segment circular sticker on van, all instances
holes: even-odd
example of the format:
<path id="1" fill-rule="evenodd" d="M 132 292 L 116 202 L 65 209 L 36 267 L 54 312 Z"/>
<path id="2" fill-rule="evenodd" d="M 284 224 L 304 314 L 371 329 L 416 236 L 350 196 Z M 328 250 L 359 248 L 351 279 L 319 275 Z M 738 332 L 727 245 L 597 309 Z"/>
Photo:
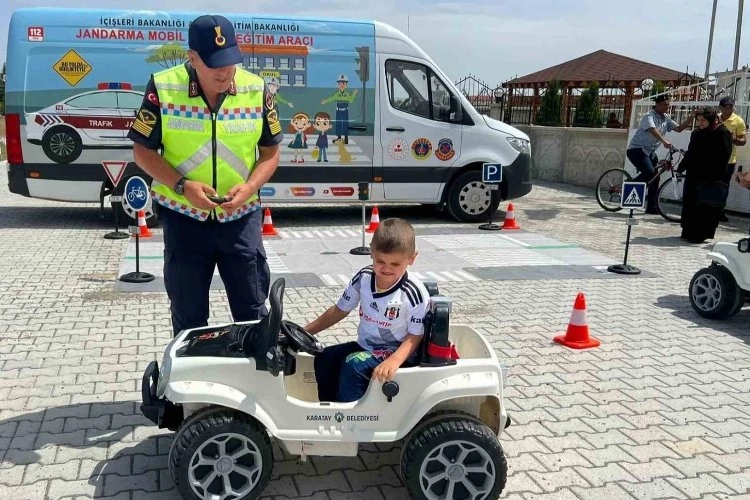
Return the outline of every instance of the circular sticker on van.
<path id="1" fill-rule="evenodd" d="M 455 151 L 452 140 L 448 138 L 444 138 L 439 140 L 435 155 L 439 160 L 444 161 L 448 160 L 454 157 Z"/>
<path id="2" fill-rule="evenodd" d="M 390 141 L 388 151 L 391 158 L 395 160 L 402 160 L 406 157 L 407 151 L 408 146 L 406 141 L 400 138 L 396 138 Z"/>
<path id="3" fill-rule="evenodd" d="M 426 138 L 419 138 L 414 141 L 411 148 L 414 158 L 420 160 L 424 160 L 428 159 L 431 154 L 432 150 L 432 145 L 430 141 Z"/>

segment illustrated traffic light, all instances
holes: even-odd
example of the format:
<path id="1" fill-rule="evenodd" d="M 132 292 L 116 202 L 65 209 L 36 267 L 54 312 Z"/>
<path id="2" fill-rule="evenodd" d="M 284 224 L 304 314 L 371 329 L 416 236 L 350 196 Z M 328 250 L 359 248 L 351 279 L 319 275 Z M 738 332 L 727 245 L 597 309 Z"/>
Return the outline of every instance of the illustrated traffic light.
<path id="1" fill-rule="evenodd" d="M 355 47 L 355 48 L 359 56 L 355 58 L 355 62 L 360 66 L 355 71 L 359 78 L 363 82 L 367 82 L 369 79 L 369 47 L 365 46 L 360 47 Z"/>

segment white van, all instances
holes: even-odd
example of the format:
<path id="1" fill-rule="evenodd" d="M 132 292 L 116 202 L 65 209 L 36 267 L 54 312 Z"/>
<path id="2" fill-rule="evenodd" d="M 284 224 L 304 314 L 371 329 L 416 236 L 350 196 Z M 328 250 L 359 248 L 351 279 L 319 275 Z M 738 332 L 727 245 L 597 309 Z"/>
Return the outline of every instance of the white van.
<path id="1" fill-rule="evenodd" d="M 459 221 L 481 221 L 504 199 L 520 198 L 532 189 L 529 137 L 519 130 L 478 113 L 435 63 L 407 36 L 384 23 L 243 14 L 225 14 L 235 25 L 237 39 L 244 57 L 240 66 L 263 77 L 275 95 L 285 134 L 278 171 L 260 193 L 264 202 L 356 202 L 366 195 L 371 202 L 411 202 L 442 205 Z M 113 190 L 102 163 L 128 161 L 128 166 L 115 194 L 119 194 L 129 175 L 145 175 L 133 162 L 132 143 L 126 138 L 151 73 L 185 62 L 189 22 L 202 13 L 181 12 L 59 9 L 19 9 L 12 14 L 9 32 L 6 92 L 6 116 L 9 184 L 11 192 L 30 197 L 76 202 L 102 202 Z M 497 196 L 481 182 L 481 165 L 486 162 L 503 164 L 503 180 Z"/>

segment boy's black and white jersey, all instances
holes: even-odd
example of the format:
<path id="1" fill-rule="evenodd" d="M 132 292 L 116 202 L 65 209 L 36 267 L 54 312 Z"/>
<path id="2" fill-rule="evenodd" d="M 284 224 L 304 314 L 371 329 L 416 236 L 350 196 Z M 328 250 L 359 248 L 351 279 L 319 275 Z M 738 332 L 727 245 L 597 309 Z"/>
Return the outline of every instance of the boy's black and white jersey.
<path id="1" fill-rule="evenodd" d="M 367 266 L 359 271 L 351 280 L 337 303 L 337 307 L 342 311 L 349 312 L 359 305 L 360 320 L 358 330 L 358 341 L 361 346 L 370 350 L 387 347 L 393 350 L 398 348 L 407 335 L 422 335 L 424 331 L 423 321 L 429 306 L 429 295 L 423 283 L 419 279 L 408 277 L 408 271 L 391 289 L 377 293 L 375 282 L 375 275 L 372 266 Z"/>

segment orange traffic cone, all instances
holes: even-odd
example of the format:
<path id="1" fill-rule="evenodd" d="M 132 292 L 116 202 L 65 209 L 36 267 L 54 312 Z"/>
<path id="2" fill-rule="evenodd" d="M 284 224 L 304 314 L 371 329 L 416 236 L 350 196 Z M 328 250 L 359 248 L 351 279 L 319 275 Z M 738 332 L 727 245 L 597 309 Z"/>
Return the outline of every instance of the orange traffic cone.
<path id="1" fill-rule="evenodd" d="M 138 210 L 138 216 L 137 220 L 138 222 L 139 232 L 138 236 L 141 238 L 148 238 L 152 236 L 152 234 L 149 229 L 146 222 L 145 213 L 143 210 Z"/>
<path id="2" fill-rule="evenodd" d="M 600 346 L 600 342 L 597 338 L 589 337 L 589 331 L 587 323 L 585 297 L 583 293 L 578 293 L 575 301 L 574 306 L 565 336 L 556 336 L 553 340 L 558 343 L 574 349 L 582 349 Z"/>
<path id="3" fill-rule="evenodd" d="M 279 236 L 273 225 L 270 209 L 266 207 L 264 215 L 262 230 L 262 236 Z"/>
<path id="4" fill-rule="evenodd" d="M 376 205 L 373 209 L 369 226 L 366 230 L 366 233 L 373 233 L 376 231 L 380 224 L 379 211 Z"/>
<path id="5" fill-rule="evenodd" d="M 514 212 L 514 208 L 512 203 L 509 203 L 506 213 L 505 219 L 503 224 L 502 229 L 508 229 L 510 230 L 521 229 L 520 225 L 518 225 L 515 219 Z"/>

